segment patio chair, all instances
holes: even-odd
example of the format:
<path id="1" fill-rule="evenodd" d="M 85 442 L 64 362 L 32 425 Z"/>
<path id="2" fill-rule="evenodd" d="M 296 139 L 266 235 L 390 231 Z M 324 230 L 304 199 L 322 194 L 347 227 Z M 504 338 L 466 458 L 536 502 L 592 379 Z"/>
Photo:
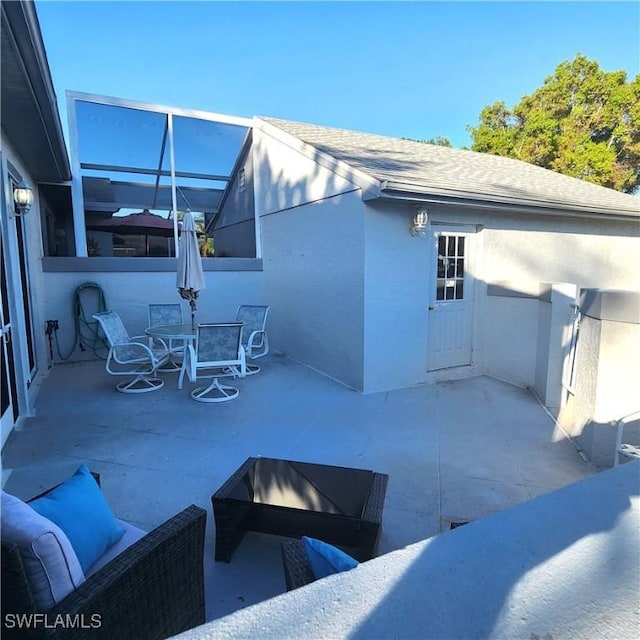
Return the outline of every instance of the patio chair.
<path id="1" fill-rule="evenodd" d="M 615 451 L 614 466 L 618 466 L 620 462 L 620 455 L 631 459 L 640 459 L 640 445 L 638 444 L 623 443 L 624 431 L 626 425 L 640 422 L 640 411 L 638 411 L 619 419 L 616 423 L 616 446 Z"/>
<path id="2" fill-rule="evenodd" d="M 148 326 L 152 327 L 183 324 L 183 316 L 182 305 L 178 303 L 150 303 L 148 306 Z M 181 361 L 184 356 L 184 341 L 169 338 L 167 345 L 170 353 L 170 357 L 167 365 L 159 369 L 160 372 L 174 372 L 180 370 L 181 366 Z"/>
<path id="3" fill-rule="evenodd" d="M 187 373 L 191 382 L 201 379 L 211 379 L 210 385 L 198 387 L 191 392 L 191 397 L 195 400 L 202 402 L 224 402 L 236 398 L 239 394 L 239 390 L 234 387 L 223 385 L 218 381 L 220 377 L 244 377 L 245 355 L 242 345 L 242 338 L 243 326 L 241 322 L 234 323 L 198 324 L 195 347 L 191 343 L 187 347 Z"/>
<path id="4" fill-rule="evenodd" d="M 164 381 L 156 376 L 157 370 L 169 360 L 170 353 L 165 343 L 159 339 L 149 347 L 149 336 L 136 336 L 130 337 L 119 315 L 113 310 L 92 315 L 101 327 L 109 346 L 109 351 L 105 366 L 108 373 L 115 376 L 128 376 L 128 380 L 118 383 L 115 388 L 122 393 L 143 393 L 156 390 L 164 386 Z"/>
<path id="5" fill-rule="evenodd" d="M 301 540 L 297 539 L 293 539 L 281 542 L 281 552 L 286 588 L 288 592 L 316 581 L 303 546 Z"/>
<path id="6" fill-rule="evenodd" d="M 314 573 L 312 565 L 303 543 L 302 539 L 291 539 L 281 543 L 281 553 L 286 587 L 288 591 L 307 585 L 319 579 Z M 353 568 L 359 563 L 348 555 L 343 555 L 341 559 L 332 554 L 320 562 L 321 575 L 328 575 Z M 314 541 L 322 545 L 322 541 Z M 338 548 L 333 551 L 340 553 Z"/>
<path id="7" fill-rule="evenodd" d="M 254 360 L 267 355 L 269 351 L 269 347 L 268 336 L 266 330 L 266 321 L 270 306 L 248 305 L 241 305 L 237 311 L 236 321 L 243 323 L 243 345 L 247 358 Z M 245 370 L 245 375 L 252 375 L 260 371 L 260 366 L 253 364 L 246 364 Z"/>
<path id="8" fill-rule="evenodd" d="M 49 608 L 36 605 L 28 572 L 17 544 L 1 543 L 1 573 L 2 637 L 9 639 L 75 639 L 100 638 L 112 640 L 161 640 L 204 623 L 205 615 L 203 557 L 206 511 L 192 504 L 147 534 L 119 520 L 129 530 L 139 532 L 138 539 L 97 569 L 86 572 L 81 583 Z M 19 617 L 32 623 L 31 629 L 19 628 L 16 621 Z M 113 554 L 113 548 L 105 552 L 105 558 Z M 53 625 L 58 620 L 64 620 L 65 624 Z"/>

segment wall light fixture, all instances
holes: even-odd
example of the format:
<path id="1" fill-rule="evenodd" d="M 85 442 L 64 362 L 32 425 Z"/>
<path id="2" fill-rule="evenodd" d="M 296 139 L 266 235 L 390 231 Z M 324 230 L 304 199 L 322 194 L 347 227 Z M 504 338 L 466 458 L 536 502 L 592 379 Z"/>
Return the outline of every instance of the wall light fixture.
<path id="1" fill-rule="evenodd" d="M 23 179 L 19 184 L 14 187 L 13 194 L 14 201 L 18 215 L 24 215 L 29 211 L 33 202 L 33 191 Z"/>
<path id="2" fill-rule="evenodd" d="M 412 223 L 410 227 L 410 231 L 413 236 L 418 236 L 423 237 L 426 235 L 425 232 L 428 222 L 428 211 L 424 208 L 420 207 L 418 210 L 413 219 Z"/>

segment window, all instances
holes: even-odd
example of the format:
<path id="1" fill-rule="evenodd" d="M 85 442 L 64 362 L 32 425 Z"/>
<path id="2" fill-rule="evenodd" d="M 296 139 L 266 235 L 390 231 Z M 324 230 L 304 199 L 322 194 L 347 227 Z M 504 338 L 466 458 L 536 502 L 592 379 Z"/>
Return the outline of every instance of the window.
<path id="1" fill-rule="evenodd" d="M 439 235 L 438 240 L 437 271 L 437 280 L 436 301 L 460 300 L 464 299 L 465 253 L 465 236 Z"/>

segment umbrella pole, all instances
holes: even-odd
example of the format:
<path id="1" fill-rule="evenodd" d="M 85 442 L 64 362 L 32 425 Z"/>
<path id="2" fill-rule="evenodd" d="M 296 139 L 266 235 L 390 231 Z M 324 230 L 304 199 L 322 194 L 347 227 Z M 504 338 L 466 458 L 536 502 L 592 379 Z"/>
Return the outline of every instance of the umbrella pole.
<path id="1" fill-rule="evenodd" d="M 192 329 L 194 330 L 196 329 L 195 316 L 196 304 L 195 299 L 191 298 L 189 302 L 190 303 L 191 311 L 191 315 Z"/>

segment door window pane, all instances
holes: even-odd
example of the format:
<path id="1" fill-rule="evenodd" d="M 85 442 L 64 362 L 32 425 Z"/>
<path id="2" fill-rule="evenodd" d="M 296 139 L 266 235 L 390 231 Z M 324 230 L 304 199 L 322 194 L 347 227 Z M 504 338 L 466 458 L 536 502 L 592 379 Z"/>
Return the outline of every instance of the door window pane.
<path id="1" fill-rule="evenodd" d="M 465 236 L 443 235 L 438 236 L 437 276 L 436 301 L 449 300 L 462 300 L 464 296 L 465 258 L 464 254 L 465 248 Z"/>

